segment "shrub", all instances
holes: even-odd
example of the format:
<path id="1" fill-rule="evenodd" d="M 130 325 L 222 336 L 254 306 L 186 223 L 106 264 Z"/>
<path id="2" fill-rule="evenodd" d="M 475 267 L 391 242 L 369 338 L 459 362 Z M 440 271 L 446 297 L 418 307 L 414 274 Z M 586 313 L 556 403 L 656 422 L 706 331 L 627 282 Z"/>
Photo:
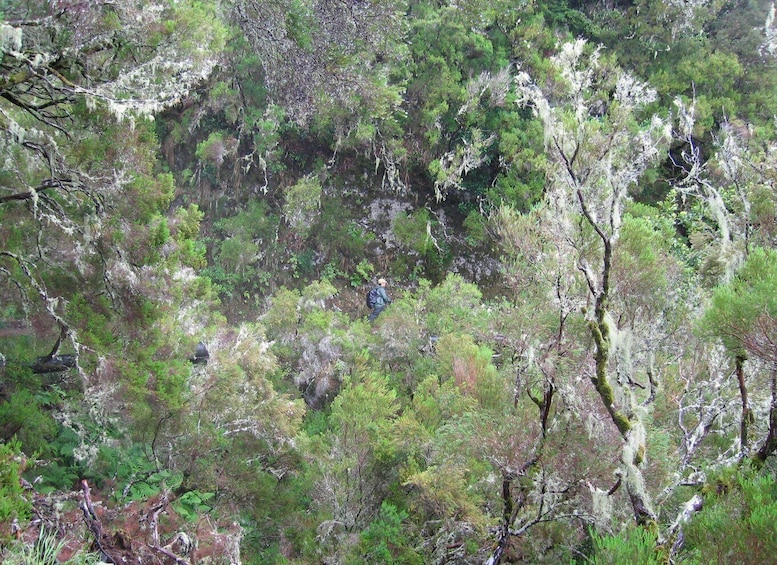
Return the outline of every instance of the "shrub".
<path id="1" fill-rule="evenodd" d="M 635 527 L 630 527 L 616 535 L 600 536 L 595 533 L 593 534 L 594 554 L 587 562 L 596 565 L 620 565 L 626 563 L 644 565 L 661 565 L 666 561 L 657 550 L 657 542 L 655 534 L 648 529 Z"/>
<path id="2" fill-rule="evenodd" d="M 21 483 L 21 476 L 25 466 L 25 457 L 21 450 L 21 443 L 17 440 L 13 440 L 7 443 L 0 443 L 0 539 L 6 538 L 10 533 L 10 524 L 14 519 L 23 522 L 28 521 L 31 511 L 31 505 L 24 495 Z"/>
<path id="3" fill-rule="evenodd" d="M 40 401 L 34 394 L 27 390 L 19 390 L 11 395 L 7 401 L 0 404 L 0 429 L 1 439 L 6 440 L 16 437 L 26 451 L 31 453 L 45 449 L 56 430 L 56 424 L 48 413 L 43 408 Z"/>
<path id="4" fill-rule="evenodd" d="M 320 208 L 323 189 L 319 179 L 312 175 L 308 175 L 286 190 L 286 201 L 283 208 L 284 216 L 293 231 L 304 239 L 309 234 L 311 226 Z"/>
<path id="5" fill-rule="evenodd" d="M 424 561 L 412 548 L 412 539 L 404 523 L 408 516 L 406 512 L 399 510 L 390 503 L 383 501 L 378 518 L 373 521 L 361 535 L 361 540 L 358 546 L 360 563 L 389 564 L 399 563 L 420 565 Z"/>
<path id="6" fill-rule="evenodd" d="M 685 542 L 681 563 L 690 564 L 763 563 L 774 562 L 774 557 L 777 553 L 777 479 L 771 475 L 757 475 L 749 472 L 738 476 L 732 481 L 718 482 L 705 500 L 704 509 L 694 516 L 685 529 Z"/>

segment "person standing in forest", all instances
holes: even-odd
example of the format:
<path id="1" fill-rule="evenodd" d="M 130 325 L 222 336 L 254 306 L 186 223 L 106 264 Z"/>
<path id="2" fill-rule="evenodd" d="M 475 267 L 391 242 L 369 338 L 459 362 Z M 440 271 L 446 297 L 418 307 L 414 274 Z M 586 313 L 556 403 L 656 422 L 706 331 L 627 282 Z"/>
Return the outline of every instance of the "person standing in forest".
<path id="1" fill-rule="evenodd" d="M 369 321 L 371 322 L 375 320 L 386 307 L 386 306 L 392 302 L 385 289 L 387 282 L 383 277 L 378 280 L 378 286 L 369 293 L 368 298 L 371 304 L 371 312 L 369 316 Z"/>

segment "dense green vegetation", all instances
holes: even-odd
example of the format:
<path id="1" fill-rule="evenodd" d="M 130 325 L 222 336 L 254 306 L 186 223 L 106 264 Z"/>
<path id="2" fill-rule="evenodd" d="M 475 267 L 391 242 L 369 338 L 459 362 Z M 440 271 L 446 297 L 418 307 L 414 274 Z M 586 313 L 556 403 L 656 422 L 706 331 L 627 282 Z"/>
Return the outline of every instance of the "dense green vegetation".
<path id="1" fill-rule="evenodd" d="M 400 563 L 766 563 L 774 560 L 777 531 L 777 27 L 774 4 L 759 1 L 387 0 L 262 0 L 54 3 L 0 2 L 0 516 L 0 560 L 10 563 Z M 394 302 L 370 323 L 364 294 L 382 277 Z"/>

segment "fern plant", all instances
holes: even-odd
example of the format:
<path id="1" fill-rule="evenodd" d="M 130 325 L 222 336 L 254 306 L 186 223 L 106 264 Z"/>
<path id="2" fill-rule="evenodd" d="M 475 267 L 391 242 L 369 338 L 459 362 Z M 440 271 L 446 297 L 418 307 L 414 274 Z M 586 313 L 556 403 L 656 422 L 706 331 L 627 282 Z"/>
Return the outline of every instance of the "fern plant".
<path id="1" fill-rule="evenodd" d="M 31 507 L 30 502 L 25 498 L 20 479 L 24 468 L 24 460 L 19 441 L 13 440 L 7 443 L 0 443 L 0 524 L 6 524 L 14 520 L 24 522 L 29 518 Z M 0 531 L 9 531 L 4 526 Z"/>

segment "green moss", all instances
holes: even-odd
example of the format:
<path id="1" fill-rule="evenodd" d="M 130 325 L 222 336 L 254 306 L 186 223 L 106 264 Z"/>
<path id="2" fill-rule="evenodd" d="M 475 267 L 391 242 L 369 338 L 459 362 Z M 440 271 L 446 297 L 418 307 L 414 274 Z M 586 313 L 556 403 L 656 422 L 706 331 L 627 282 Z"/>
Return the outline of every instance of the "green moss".
<path id="1" fill-rule="evenodd" d="M 593 383 L 611 417 L 619 430 L 621 434 L 625 434 L 632 428 L 628 417 L 621 412 L 614 409 L 614 402 L 615 402 L 613 390 L 608 381 L 607 376 L 607 363 L 609 355 L 609 342 L 606 338 L 608 327 L 605 322 L 599 322 L 592 320 L 588 325 L 597 347 L 595 356 L 596 360 L 596 377 L 592 378 Z"/>
<path id="2" fill-rule="evenodd" d="M 598 374 L 597 383 L 596 389 L 603 401 L 606 407 L 611 407 L 614 403 L 614 394 L 612 388 L 607 381 L 606 374 Z"/>
<path id="3" fill-rule="evenodd" d="M 626 434 L 627 432 L 631 430 L 631 425 L 629 420 L 622 412 L 618 411 L 614 411 L 612 414 L 612 418 L 617 427 L 622 434 Z"/>
<path id="4" fill-rule="evenodd" d="M 608 330 L 606 323 L 599 323 L 596 321 L 592 320 L 587 324 L 597 346 L 597 359 L 602 358 L 606 360 L 609 354 L 609 342 L 606 337 Z"/>

